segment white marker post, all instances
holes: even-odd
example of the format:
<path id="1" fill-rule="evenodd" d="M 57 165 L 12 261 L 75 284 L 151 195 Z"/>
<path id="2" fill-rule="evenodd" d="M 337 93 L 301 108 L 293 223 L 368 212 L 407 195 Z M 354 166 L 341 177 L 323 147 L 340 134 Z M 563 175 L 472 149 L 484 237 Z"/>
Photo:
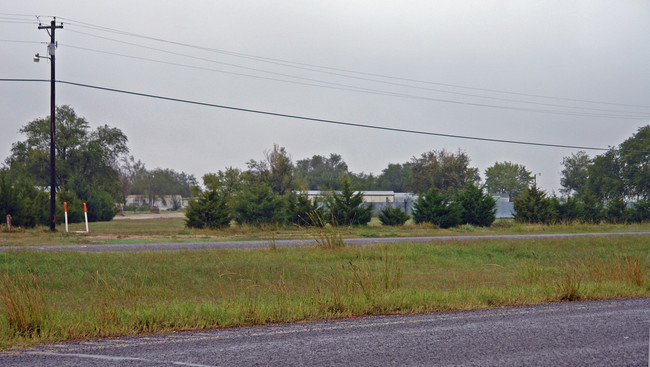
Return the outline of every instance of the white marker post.
<path id="1" fill-rule="evenodd" d="M 67 206 L 67 202 L 64 202 L 64 209 L 65 227 L 66 233 L 68 233 L 68 219 Z"/>
<path id="2" fill-rule="evenodd" d="M 87 208 L 86 203 L 83 203 L 84 207 L 84 213 L 86 229 L 86 233 L 90 232 L 89 231 L 88 225 Z"/>

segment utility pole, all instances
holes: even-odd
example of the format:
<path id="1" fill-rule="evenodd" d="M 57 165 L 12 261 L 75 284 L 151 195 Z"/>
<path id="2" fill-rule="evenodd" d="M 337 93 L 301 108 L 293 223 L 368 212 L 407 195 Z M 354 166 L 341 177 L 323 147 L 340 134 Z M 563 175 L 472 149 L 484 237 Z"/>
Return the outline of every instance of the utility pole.
<path id="1" fill-rule="evenodd" d="M 56 47 L 55 30 L 63 28 L 63 24 L 57 26 L 55 17 L 51 22 L 50 26 L 43 26 L 39 24 L 38 29 L 46 29 L 50 35 L 51 41 L 48 46 L 48 50 L 51 67 L 51 87 L 50 110 L 50 227 L 51 231 L 55 231 L 56 190 L 55 161 L 55 110 L 56 106 L 55 101 L 55 51 Z"/>

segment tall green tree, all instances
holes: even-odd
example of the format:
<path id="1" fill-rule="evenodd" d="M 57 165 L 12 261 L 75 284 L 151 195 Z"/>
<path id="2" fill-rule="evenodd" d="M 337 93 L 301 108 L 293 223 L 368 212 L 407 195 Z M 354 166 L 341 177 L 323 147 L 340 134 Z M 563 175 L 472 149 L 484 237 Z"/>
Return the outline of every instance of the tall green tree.
<path id="1" fill-rule="evenodd" d="M 479 180 L 478 169 L 470 166 L 470 160 L 467 154 L 459 150 L 456 154 L 443 150 L 437 151 L 435 150 L 423 153 L 419 158 L 412 158 L 411 165 L 411 170 L 412 178 L 410 186 L 410 190 L 417 193 L 423 193 L 434 187 L 442 192 L 456 192 L 469 183 L 477 183 Z"/>
<path id="2" fill-rule="evenodd" d="M 583 150 L 563 158 L 562 162 L 563 168 L 561 172 L 562 176 L 560 180 L 561 187 L 560 191 L 568 197 L 575 195 L 579 196 L 586 186 L 589 175 L 589 167 L 592 163 L 591 159 Z"/>
<path id="3" fill-rule="evenodd" d="M 604 201 L 619 197 L 623 197 L 627 196 L 627 189 L 623 177 L 623 165 L 619 154 L 617 150 L 613 148 L 605 153 L 597 156 L 593 159 L 593 164 L 589 166 L 588 171 L 589 176 L 586 184 L 584 190 L 588 191 L 599 199 Z"/>
<path id="4" fill-rule="evenodd" d="M 505 161 L 507 162 L 497 162 L 485 171 L 486 180 L 485 185 L 489 194 L 508 194 L 511 201 L 517 198 L 530 184 L 533 180 L 533 177 L 529 171 L 522 165 Z"/>
<path id="5" fill-rule="evenodd" d="M 290 156 L 283 147 L 274 144 L 272 150 L 265 152 L 265 159 L 259 161 L 251 160 L 247 163 L 249 173 L 260 182 L 264 183 L 270 187 L 273 191 L 280 195 L 284 195 L 292 190 L 297 189 L 297 185 L 294 170 L 294 165 Z"/>
<path id="6" fill-rule="evenodd" d="M 119 129 L 103 125 L 93 130 L 85 118 L 77 115 L 72 107 L 65 105 L 56 108 L 55 121 L 57 134 L 55 142 L 56 158 L 56 178 L 59 188 L 67 189 L 74 176 L 80 177 L 89 185 L 102 190 L 110 194 L 116 202 L 122 200 L 118 174 L 119 157 L 128 152 L 126 135 Z M 50 168 L 49 161 L 50 129 L 50 121 L 48 117 L 29 122 L 19 130 L 27 138 L 12 145 L 11 154 L 5 162 L 13 173 L 14 177 L 21 176 L 32 180 L 35 185 L 43 187 L 49 187 Z"/>
<path id="7" fill-rule="evenodd" d="M 640 128 L 635 134 L 620 145 L 620 151 L 621 173 L 626 183 L 628 195 L 637 199 L 650 201 L 650 152 L 650 125 L 645 126 Z"/>
<path id="8" fill-rule="evenodd" d="M 342 189 L 343 177 L 349 173 L 347 164 L 339 154 L 332 153 L 327 157 L 319 155 L 315 155 L 310 158 L 297 161 L 296 166 L 297 173 L 301 181 L 304 181 L 309 190 L 338 190 Z"/>
<path id="9" fill-rule="evenodd" d="M 196 178 L 192 175 L 184 172 L 178 172 L 172 169 L 165 169 L 159 168 L 151 170 L 147 170 L 143 168 L 138 174 L 131 187 L 130 193 L 137 195 L 145 195 L 148 199 L 149 205 L 153 205 L 157 199 L 163 199 L 168 195 L 180 195 L 184 197 L 191 197 L 191 187 L 196 186 L 197 182 Z"/>
<path id="10" fill-rule="evenodd" d="M 390 190 L 396 192 L 406 192 L 411 184 L 412 166 L 413 165 L 409 162 L 402 164 L 388 164 L 388 165 L 377 178 L 377 189 L 382 190 Z"/>

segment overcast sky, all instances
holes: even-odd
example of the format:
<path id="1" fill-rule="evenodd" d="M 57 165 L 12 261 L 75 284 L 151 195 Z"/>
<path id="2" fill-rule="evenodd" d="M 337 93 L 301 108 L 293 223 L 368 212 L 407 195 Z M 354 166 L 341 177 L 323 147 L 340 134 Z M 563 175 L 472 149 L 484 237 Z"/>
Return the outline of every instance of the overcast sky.
<path id="1" fill-rule="evenodd" d="M 65 27 L 57 31 L 56 78 L 60 80 L 242 108 L 332 120 L 446 134 L 577 146 L 606 147 L 618 145 L 650 121 L 650 1 L 244 1 L 37 1 L 5 1 L 0 13 L 0 78 L 50 78 L 48 61 L 32 62 L 35 53 L 47 54 L 48 33 L 38 28 L 37 14 L 45 25 L 56 15 Z M 390 163 L 403 163 L 429 150 L 465 151 L 481 173 L 496 162 L 509 161 L 522 164 L 539 176 L 538 182 L 546 191 L 558 190 L 562 158 L 578 150 L 495 143 L 348 127 L 165 101 L 59 84 L 57 88 L 57 105 L 69 104 L 94 127 L 105 124 L 120 128 L 128 136 L 131 153 L 149 168 L 171 168 L 200 176 L 231 166 L 243 168 L 250 158 L 259 159 L 275 143 L 286 148 L 295 161 L 318 154 L 340 153 L 352 171 L 378 174 Z M 29 121 L 49 115 L 49 83 L 0 82 L 0 158 L 8 157 L 12 143 L 24 139 L 17 130 Z"/>

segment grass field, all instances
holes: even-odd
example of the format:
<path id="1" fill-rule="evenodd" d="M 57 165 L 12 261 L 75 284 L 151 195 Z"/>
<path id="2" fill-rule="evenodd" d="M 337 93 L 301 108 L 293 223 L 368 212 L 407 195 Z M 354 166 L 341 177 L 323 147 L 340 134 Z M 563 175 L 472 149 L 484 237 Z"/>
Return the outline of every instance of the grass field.
<path id="1" fill-rule="evenodd" d="M 209 250 L 162 252 L 102 253 L 7 251 L 0 254 L 0 349 L 46 342 L 110 336 L 339 318 L 367 315 L 429 312 L 567 301 L 650 296 L 650 235 L 616 237 L 521 240 L 488 240 L 441 243 L 401 243 L 379 246 L 324 248 L 272 248 L 252 250 Z M 159 236 L 179 236 L 184 229 L 178 220 L 157 223 L 166 229 L 137 229 L 143 222 L 92 224 L 91 230 L 114 232 L 117 225 L 125 233 L 149 233 Z M 239 236 L 294 235 L 294 231 L 244 231 L 240 234 L 231 228 L 227 233 L 191 231 L 189 235 L 231 238 Z M 362 232 L 400 235 L 408 229 L 392 229 L 371 226 L 346 230 L 345 235 L 358 235 Z M 519 227 L 511 223 L 507 233 L 523 233 L 569 230 L 561 227 Z M 54 242 L 71 241 L 71 237 L 27 232 L 1 235 L 41 239 L 53 236 Z M 427 234 L 451 233 L 424 227 L 412 229 Z M 616 231 L 624 227 L 604 227 L 602 231 Z M 484 233 L 501 233 L 498 227 Z M 574 231 L 593 231 L 588 226 Z M 624 229 L 645 230 L 641 226 Z"/>
<path id="2" fill-rule="evenodd" d="M 55 233 L 50 232 L 48 227 L 39 227 L 10 233 L 0 232 L 0 246 L 38 246 L 76 244 L 94 244 L 135 242 L 139 243 L 158 242 L 248 240 L 299 239 L 312 238 L 314 233 L 313 229 L 290 226 L 277 228 L 273 227 L 258 228 L 233 224 L 229 228 L 221 230 L 189 229 L 185 227 L 184 218 L 128 219 L 90 223 L 90 234 L 72 232 L 86 230 L 83 223 L 70 224 L 70 233 L 64 233 L 64 226 L 60 225 Z M 401 227 L 382 226 L 376 217 L 368 225 L 356 227 L 340 227 L 336 230 L 343 238 L 356 237 L 401 237 L 442 236 L 513 234 L 603 232 L 639 232 L 650 231 L 650 223 L 626 225 L 602 224 L 598 225 L 586 224 L 547 225 L 525 224 L 516 223 L 511 220 L 498 220 L 491 228 L 482 228 L 465 225 L 449 229 L 440 229 L 430 225 L 416 225 L 408 223 Z"/>

